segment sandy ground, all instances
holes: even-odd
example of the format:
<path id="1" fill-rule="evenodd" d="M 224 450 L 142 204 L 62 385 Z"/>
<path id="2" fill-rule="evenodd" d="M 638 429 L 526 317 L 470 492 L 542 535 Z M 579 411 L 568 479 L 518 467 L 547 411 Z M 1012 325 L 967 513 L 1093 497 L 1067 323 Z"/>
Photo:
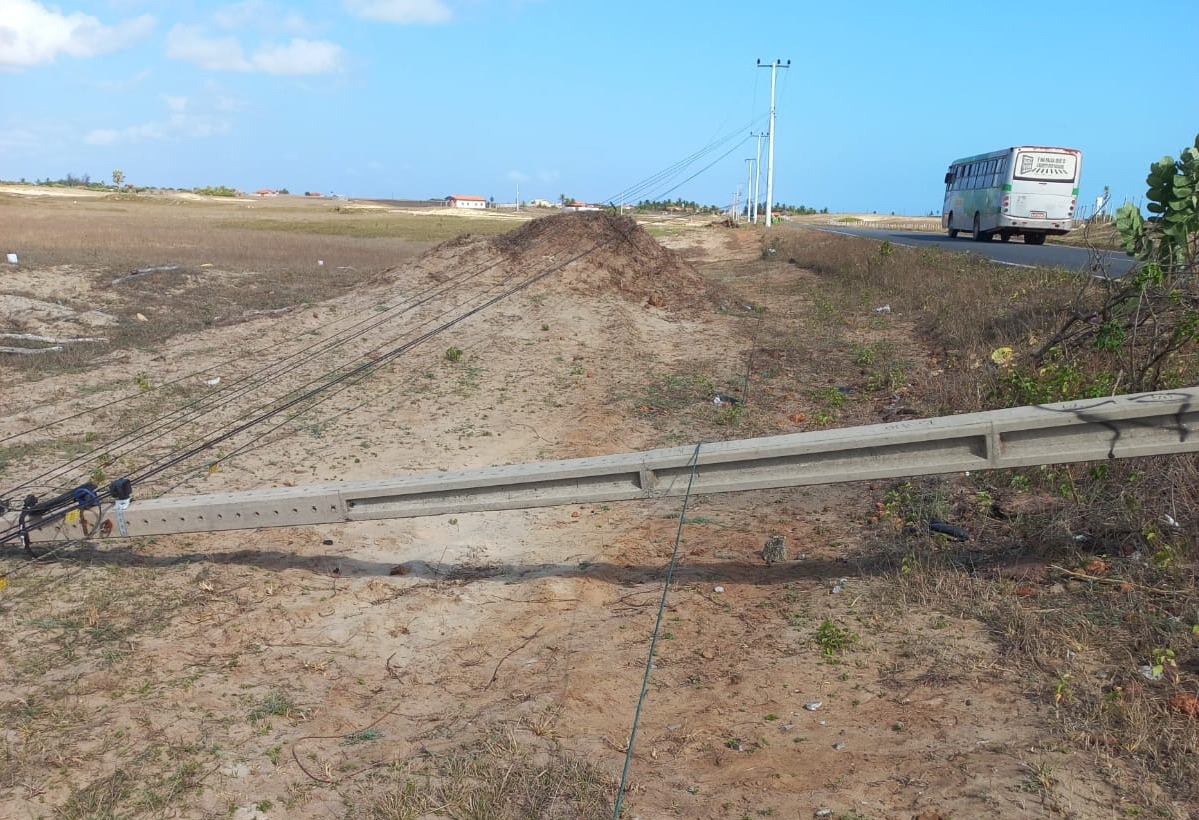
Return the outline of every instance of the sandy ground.
<path id="1" fill-rule="evenodd" d="M 594 764 L 616 794 L 682 504 L 675 500 L 160 538 L 134 543 L 107 541 L 63 551 L 58 562 L 31 564 L 5 547 L 3 702 L 8 723 L 0 727 L 0 801 L 4 817 L 89 816 L 86 807 L 115 806 L 110 816 L 285 818 L 364 816 L 397 786 L 389 765 L 482 746 L 499 731 L 528 755 L 551 754 Z M 873 488 L 849 486 L 691 498 L 630 769 L 627 817 L 1102 818 L 1120 816 L 1114 784 L 1124 776 L 1109 760 L 1065 746 L 1047 730 L 1047 705 L 1030 696 L 977 622 L 906 608 L 879 589 L 888 579 L 860 555 Z M 621 246 L 540 281 L 456 326 L 218 470 L 181 472 L 142 492 L 237 490 L 620 452 L 725 435 L 706 396 L 681 428 L 646 407 L 661 374 L 707 374 L 724 387 L 743 371 L 754 328 L 735 309 L 750 300 L 802 324 L 804 270 L 756 267 L 761 245 L 750 232 L 710 229 L 663 240 L 680 253 Z M 156 383 L 181 378 L 202 396 L 201 374 L 228 383 L 459 270 L 479 269 L 490 288 L 522 266 L 568 259 L 571 237 L 542 237 L 504 256 L 513 268 L 486 268 L 496 251 L 452 242 L 365 292 L 301 313 L 258 319 L 174 342 L 165 350 L 123 351 L 88 373 L 39 378 L 0 399 L 2 438 L 86 407 L 99 407 L 89 425 L 103 438 L 121 427 L 122 414 L 95 397 L 119 394 L 112 375 L 145 372 Z M 359 362 L 414 330 L 414 313 L 339 353 Z M 18 289 L 49 303 L 86 285 L 24 271 Z M 824 654 L 813 636 L 825 619 L 852 629 L 860 641 L 843 655 Z M 791 560 L 765 565 L 761 547 L 775 533 L 786 536 Z M 185 428 L 157 439 L 153 448 L 175 448 L 197 430 Z M 49 317 L 28 327 L 61 333 L 70 325 Z M 29 462 L 10 463 L 5 485 L 19 481 Z M 216 420 L 224 425 L 244 409 L 233 399 Z M 33 716 L 35 703 L 48 704 L 53 720 Z M 6 300 L 12 322 L 29 310 Z M 815 361 L 797 380 L 821 379 Z M 464 352 L 457 363 L 443 355 L 451 344 Z M 281 395 L 298 384 L 281 376 Z"/>

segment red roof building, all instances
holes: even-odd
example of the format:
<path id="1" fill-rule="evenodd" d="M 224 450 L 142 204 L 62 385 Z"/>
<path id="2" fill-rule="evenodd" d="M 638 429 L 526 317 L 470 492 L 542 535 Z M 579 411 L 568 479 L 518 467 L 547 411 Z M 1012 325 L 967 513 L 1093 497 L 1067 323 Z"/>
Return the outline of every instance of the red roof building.
<path id="1" fill-rule="evenodd" d="M 446 198 L 447 205 L 452 208 L 484 209 L 487 205 L 487 201 L 485 198 L 476 196 L 454 195 Z"/>

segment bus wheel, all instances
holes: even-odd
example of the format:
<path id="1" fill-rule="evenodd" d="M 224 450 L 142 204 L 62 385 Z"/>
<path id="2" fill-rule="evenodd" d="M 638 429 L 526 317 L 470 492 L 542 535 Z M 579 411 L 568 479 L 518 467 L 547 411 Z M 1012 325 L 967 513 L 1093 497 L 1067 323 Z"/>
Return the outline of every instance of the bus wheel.
<path id="1" fill-rule="evenodd" d="M 1011 238 L 1012 235 L 1008 232 L 1000 232 L 999 237 L 1001 242 L 1008 242 Z"/>
<path id="2" fill-rule="evenodd" d="M 972 237 L 974 241 L 979 242 L 989 241 L 991 238 L 991 234 L 983 232 L 980 225 L 980 216 L 976 212 L 973 222 L 973 230 Z"/>
<path id="3" fill-rule="evenodd" d="M 948 218 L 948 234 L 949 238 L 956 238 L 959 232 L 956 228 L 953 227 L 953 214 L 951 211 Z"/>
<path id="4" fill-rule="evenodd" d="M 1046 238 L 1046 234 L 1041 234 L 1024 234 L 1024 240 L 1025 244 L 1034 245 L 1044 245 Z"/>

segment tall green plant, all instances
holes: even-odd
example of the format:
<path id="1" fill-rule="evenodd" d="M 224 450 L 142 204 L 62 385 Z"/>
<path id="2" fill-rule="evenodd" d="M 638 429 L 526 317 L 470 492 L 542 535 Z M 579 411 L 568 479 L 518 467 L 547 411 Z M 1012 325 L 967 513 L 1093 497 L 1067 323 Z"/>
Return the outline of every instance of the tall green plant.
<path id="1" fill-rule="evenodd" d="M 1117 211 L 1117 226 L 1125 249 L 1131 255 L 1150 265 L 1159 265 L 1168 272 L 1194 273 L 1199 252 L 1199 134 L 1193 147 L 1184 148 L 1177 160 L 1167 156 L 1152 165 L 1147 180 L 1147 209 L 1152 215 L 1147 220 L 1143 218 L 1139 209 L 1129 203 Z"/>
<path id="2" fill-rule="evenodd" d="M 1168 156 L 1151 165 L 1147 180 L 1148 218 L 1144 218 L 1138 208 L 1128 203 L 1117 211 L 1116 224 L 1126 251 L 1144 263 L 1130 275 L 1116 280 L 1101 278 L 1088 281 L 1060 328 L 1039 351 L 1036 357 L 1039 368 L 1053 361 L 1072 361 L 1091 354 L 1111 366 L 1114 385 L 1132 392 L 1159 389 L 1179 380 L 1192 381 L 1197 374 L 1183 371 L 1199 340 L 1199 284 L 1195 278 L 1199 244 L 1199 135 L 1194 146 L 1184 149 L 1177 160 Z"/>

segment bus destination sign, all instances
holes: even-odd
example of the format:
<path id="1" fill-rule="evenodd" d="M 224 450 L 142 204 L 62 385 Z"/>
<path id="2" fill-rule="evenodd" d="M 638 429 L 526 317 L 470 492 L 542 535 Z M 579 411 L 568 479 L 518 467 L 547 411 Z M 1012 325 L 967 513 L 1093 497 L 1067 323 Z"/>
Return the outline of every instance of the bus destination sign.
<path id="1" fill-rule="evenodd" d="M 1024 152 L 1019 155 L 1017 165 L 1016 176 L 1024 179 L 1068 180 L 1073 178 L 1075 173 L 1075 156 L 1067 154 L 1045 154 Z"/>

